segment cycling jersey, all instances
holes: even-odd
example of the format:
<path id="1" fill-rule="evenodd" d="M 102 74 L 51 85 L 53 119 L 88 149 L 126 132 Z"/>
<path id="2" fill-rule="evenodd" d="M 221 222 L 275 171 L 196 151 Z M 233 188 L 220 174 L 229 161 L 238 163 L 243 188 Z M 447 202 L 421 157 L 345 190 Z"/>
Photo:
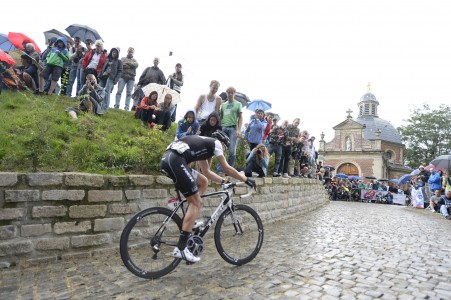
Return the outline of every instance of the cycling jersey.
<path id="1" fill-rule="evenodd" d="M 166 150 L 174 150 L 183 155 L 188 163 L 195 161 L 205 160 L 214 156 L 224 155 L 222 145 L 219 141 L 213 138 L 201 136 L 194 135 L 184 137 L 172 143 L 168 146 Z"/>

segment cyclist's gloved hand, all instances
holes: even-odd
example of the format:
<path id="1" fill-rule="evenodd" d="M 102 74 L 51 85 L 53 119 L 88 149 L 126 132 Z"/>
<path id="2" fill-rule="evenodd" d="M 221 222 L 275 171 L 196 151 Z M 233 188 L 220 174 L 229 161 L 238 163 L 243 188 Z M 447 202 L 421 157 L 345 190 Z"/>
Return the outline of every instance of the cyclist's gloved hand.
<path id="1" fill-rule="evenodd" d="M 256 184 L 255 180 L 248 178 L 247 179 L 245 182 L 245 184 L 246 184 L 250 187 L 254 189 L 255 192 L 256 190 Z"/>

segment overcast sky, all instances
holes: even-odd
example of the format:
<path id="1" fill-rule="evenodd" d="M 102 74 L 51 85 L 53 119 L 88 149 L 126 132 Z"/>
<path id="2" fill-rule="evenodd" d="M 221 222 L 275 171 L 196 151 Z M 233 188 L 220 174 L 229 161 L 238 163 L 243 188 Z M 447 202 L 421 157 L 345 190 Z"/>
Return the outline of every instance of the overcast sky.
<path id="1" fill-rule="evenodd" d="M 412 105 L 421 106 L 426 102 L 436 109 L 441 103 L 450 105 L 451 61 L 451 5 L 447 1 L 429 0 L 398 1 L 394 0 L 361 0 L 247 1 L 241 0 L 188 1 L 184 0 L 162 1 L 120 1 L 59 2 L 44 0 L 37 1 L 10 1 L 2 10 L 0 33 L 23 32 L 35 40 L 41 48 L 45 49 L 43 31 L 54 28 L 62 31 L 72 23 L 86 24 L 98 30 L 108 50 L 118 45 L 121 49 L 121 57 L 126 55 L 126 50 L 130 45 L 136 48 L 135 58 L 139 61 L 138 78 L 146 66 L 151 66 L 153 57 L 158 56 L 161 60 L 160 67 L 168 77 L 177 62 L 182 63 L 185 80 L 178 112 L 180 116 L 188 108 L 193 107 L 199 95 L 208 92 L 210 80 L 215 79 L 221 82 L 220 93 L 232 85 L 252 99 L 263 99 L 273 104 L 272 110 L 288 121 L 298 116 L 301 120 L 301 129 L 306 129 L 319 140 L 320 133 L 324 131 L 326 142 L 333 138 L 333 127 L 346 119 L 346 109 L 351 108 L 355 119 L 358 113 L 357 102 L 367 90 L 367 83 L 371 82 L 371 91 L 377 98 L 380 104 L 378 112 L 381 118 L 391 121 L 395 127 L 402 125 L 402 120 L 409 118 Z M 114 105 L 115 89 L 110 99 Z M 121 107 L 124 102 L 124 92 Z"/>

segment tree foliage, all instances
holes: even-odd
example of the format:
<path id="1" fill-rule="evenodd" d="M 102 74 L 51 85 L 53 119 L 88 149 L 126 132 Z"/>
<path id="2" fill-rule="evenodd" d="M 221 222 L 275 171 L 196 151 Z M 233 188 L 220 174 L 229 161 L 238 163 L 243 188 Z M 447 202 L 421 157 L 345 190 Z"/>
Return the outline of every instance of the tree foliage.
<path id="1" fill-rule="evenodd" d="M 401 134 L 403 142 L 406 144 L 405 158 L 409 167 L 416 168 L 421 164 L 429 164 L 435 158 L 440 155 L 451 153 L 451 107 L 443 104 L 440 105 L 438 109 L 431 109 L 428 104 L 423 104 L 423 107 L 413 107 L 411 117 L 405 121 L 409 124 L 398 128 L 398 132 Z"/>

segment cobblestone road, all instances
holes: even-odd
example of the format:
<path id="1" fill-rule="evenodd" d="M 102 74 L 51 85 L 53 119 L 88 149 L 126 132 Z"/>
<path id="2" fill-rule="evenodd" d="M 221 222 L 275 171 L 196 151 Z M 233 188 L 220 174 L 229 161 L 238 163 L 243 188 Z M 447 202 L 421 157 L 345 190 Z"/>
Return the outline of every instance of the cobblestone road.
<path id="1" fill-rule="evenodd" d="M 265 226 L 265 239 L 262 250 L 255 260 L 245 266 L 237 267 L 227 264 L 217 255 L 211 235 L 206 241 L 207 247 L 200 263 L 189 266 L 182 264 L 172 273 L 158 280 L 145 280 L 134 276 L 123 267 L 119 255 L 111 255 L 100 258 L 89 258 L 31 267 L 25 269 L 17 268 L 0 271 L 0 299 L 169 299 L 185 297 L 192 299 L 265 299 L 269 298 L 322 299 L 451 299 L 451 222 L 427 211 L 404 207 L 361 203 L 333 202 L 326 207 L 298 219 Z"/>

